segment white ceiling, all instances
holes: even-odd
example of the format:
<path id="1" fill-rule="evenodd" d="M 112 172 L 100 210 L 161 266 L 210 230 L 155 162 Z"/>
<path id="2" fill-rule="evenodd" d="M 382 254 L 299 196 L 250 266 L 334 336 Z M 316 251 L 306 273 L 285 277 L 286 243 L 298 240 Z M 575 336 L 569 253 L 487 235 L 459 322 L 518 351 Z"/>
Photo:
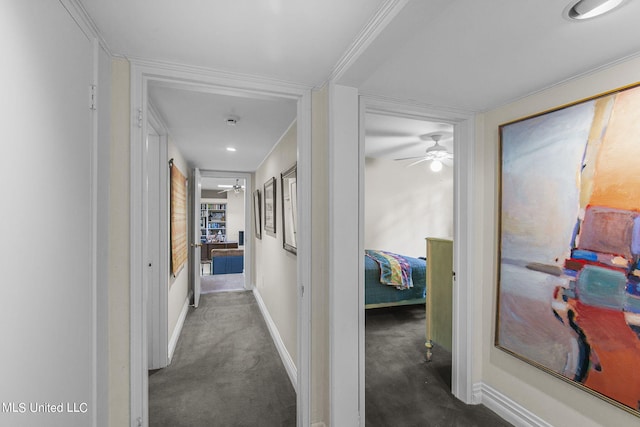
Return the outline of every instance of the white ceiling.
<path id="1" fill-rule="evenodd" d="M 250 172 L 255 171 L 266 156 L 296 118 L 296 102 L 292 100 L 270 100 L 206 93 L 157 85 L 150 85 L 149 94 L 150 101 L 160 114 L 168 128 L 172 141 L 178 148 L 189 164 L 207 170 Z M 238 118 L 235 126 L 227 126 L 226 119 L 232 116 Z M 227 147 L 237 148 L 235 152 L 227 152 Z"/>
<path id="2" fill-rule="evenodd" d="M 489 1 L 467 0 L 437 0 L 425 1 L 413 0 L 406 6 L 341 78 L 341 83 L 357 87 L 364 92 L 472 111 L 485 111 L 543 89 L 562 81 L 625 57 L 640 54 L 640 33 L 637 26 L 640 21 L 640 1 L 628 1 L 619 9 L 595 19 L 578 22 L 565 19 L 562 13 L 571 0 L 538 0 L 534 1 L 494 0 Z"/>
<path id="3" fill-rule="evenodd" d="M 166 61 L 313 85 L 322 83 L 359 32 L 367 23 L 384 0 L 241 0 L 237 1 L 221 0 L 80 0 L 98 27 L 112 51 L 126 56 Z"/>
<path id="4" fill-rule="evenodd" d="M 79 0 L 89 13 L 113 53 L 131 57 L 165 61 L 263 77 L 319 87 L 337 70 L 337 82 L 358 88 L 361 92 L 468 111 L 486 111 L 588 71 L 640 53 L 640 39 L 637 28 L 640 21 L 640 1 L 627 0 L 622 8 L 597 19 L 571 23 L 561 15 L 570 0 L 487 0 L 268 0 L 260 1 L 184 0 L 179 2 L 168 0 Z M 174 140 L 191 162 L 205 169 L 252 170 L 284 131 L 281 123 L 294 106 L 270 104 L 263 100 L 233 99 L 157 87 L 150 94 L 167 122 Z M 237 151 L 233 157 L 221 151 L 234 135 L 245 144 L 254 143 L 267 151 Z M 219 119 L 234 109 L 241 118 L 236 130 L 226 129 Z M 427 132 L 419 130 L 398 130 L 399 122 L 387 120 L 389 134 Z M 416 135 L 407 135 L 405 140 L 387 137 L 389 145 L 409 144 Z M 390 152 L 391 146 L 382 147 L 383 138 L 379 138 L 370 152 Z M 379 10 L 391 10 L 390 19 L 380 19 Z M 360 38 L 360 34 L 372 34 L 371 38 Z M 344 69 L 337 64 L 350 64 Z"/>
<path id="5" fill-rule="evenodd" d="M 374 158 L 397 159 L 424 155 L 427 148 L 433 145 L 433 139 L 422 140 L 419 136 L 436 134 L 443 135 L 439 144 L 445 147 L 449 152 L 453 153 L 453 126 L 449 124 L 425 121 L 393 116 L 389 116 L 369 113 L 365 118 L 366 127 L 365 136 L 365 156 Z"/>
<path id="6" fill-rule="evenodd" d="M 236 178 L 231 178 L 209 177 L 201 177 L 201 190 L 215 190 L 222 191 L 228 189 L 219 187 L 219 185 L 236 185 Z M 238 178 L 238 184 L 245 187 L 245 180 L 242 178 Z"/>

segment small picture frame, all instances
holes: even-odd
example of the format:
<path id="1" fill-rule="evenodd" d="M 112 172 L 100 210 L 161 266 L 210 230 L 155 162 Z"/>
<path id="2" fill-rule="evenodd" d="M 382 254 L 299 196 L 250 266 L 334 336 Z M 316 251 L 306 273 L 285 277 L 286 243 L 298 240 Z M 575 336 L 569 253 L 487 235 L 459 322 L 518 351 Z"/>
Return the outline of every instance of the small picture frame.
<path id="1" fill-rule="evenodd" d="M 258 239 L 262 238 L 261 232 L 262 230 L 262 215 L 261 194 L 260 189 L 256 189 L 253 194 L 254 226 L 255 237 Z"/>
<path id="2" fill-rule="evenodd" d="M 297 255 L 297 166 L 295 163 L 291 168 L 281 173 L 282 190 L 281 193 L 282 218 L 283 230 L 283 249 Z"/>
<path id="3" fill-rule="evenodd" d="M 275 205 L 276 191 L 276 178 L 272 176 L 264 185 L 264 229 L 269 232 L 275 234 L 276 232 L 276 209 Z"/>

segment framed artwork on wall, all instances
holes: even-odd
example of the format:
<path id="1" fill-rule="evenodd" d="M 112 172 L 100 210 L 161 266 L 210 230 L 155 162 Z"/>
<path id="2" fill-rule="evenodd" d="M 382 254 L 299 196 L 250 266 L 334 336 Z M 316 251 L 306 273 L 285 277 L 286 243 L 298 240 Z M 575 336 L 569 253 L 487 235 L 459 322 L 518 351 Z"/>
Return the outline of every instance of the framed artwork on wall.
<path id="1" fill-rule="evenodd" d="M 276 181 L 275 177 L 271 177 L 264 185 L 264 206 L 265 210 L 264 215 L 265 215 L 264 228 L 265 230 L 275 234 L 276 230 L 276 209 L 275 205 L 276 189 Z"/>
<path id="2" fill-rule="evenodd" d="M 187 250 L 187 180 L 175 164 L 172 158 L 169 163 L 170 173 L 170 246 L 171 257 L 170 259 L 171 273 L 175 278 L 187 262 L 188 251 Z"/>
<path id="3" fill-rule="evenodd" d="M 495 341 L 497 347 L 545 371 L 636 415 L 640 415 L 640 297 L 640 175 L 637 168 L 640 157 L 640 86 L 634 85 L 616 90 L 500 126 L 500 207 L 498 281 L 498 296 Z"/>
<path id="4" fill-rule="evenodd" d="M 256 189 L 253 194 L 253 203 L 254 225 L 254 230 L 256 238 L 261 239 L 262 223 L 262 219 L 261 215 L 262 211 L 261 206 L 261 194 L 259 189 Z"/>
<path id="5" fill-rule="evenodd" d="M 297 163 L 281 174 L 282 190 L 281 197 L 283 232 L 283 248 L 293 254 L 297 254 L 297 245 L 296 241 L 297 231 Z"/>

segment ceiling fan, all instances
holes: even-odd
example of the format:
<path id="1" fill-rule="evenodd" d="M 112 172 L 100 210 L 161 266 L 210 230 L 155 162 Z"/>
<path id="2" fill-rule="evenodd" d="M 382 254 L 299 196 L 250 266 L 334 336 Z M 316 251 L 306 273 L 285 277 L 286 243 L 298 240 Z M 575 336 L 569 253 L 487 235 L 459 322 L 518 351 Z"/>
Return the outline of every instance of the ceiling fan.
<path id="1" fill-rule="evenodd" d="M 443 166 L 443 161 L 449 160 L 453 159 L 453 154 L 447 151 L 447 148 L 438 143 L 442 139 L 443 135 L 438 133 L 433 134 L 427 134 L 419 136 L 421 140 L 426 141 L 430 139 L 435 143 L 427 149 L 425 155 L 396 159 L 397 161 L 419 159 L 407 165 L 409 167 L 427 161 L 431 161 L 430 167 L 432 171 L 437 172 L 441 170 Z"/>
<path id="2" fill-rule="evenodd" d="M 236 183 L 233 185 L 218 185 L 218 187 L 225 188 L 227 189 L 223 190 L 222 190 L 217 193 L 222 193 L 232 191 L 237 194 L 241 191 L 245 191 L 244 190 L 245 187 L 239 184 L 239 179 L 236 179 Z"/>

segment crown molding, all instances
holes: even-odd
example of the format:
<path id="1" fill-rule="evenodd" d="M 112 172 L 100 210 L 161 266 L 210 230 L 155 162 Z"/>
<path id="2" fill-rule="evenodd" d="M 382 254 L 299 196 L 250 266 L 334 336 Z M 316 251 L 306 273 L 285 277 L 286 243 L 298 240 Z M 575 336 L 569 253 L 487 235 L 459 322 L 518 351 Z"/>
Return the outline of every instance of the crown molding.
<path id="1" fill-rule="evenodd" d="M 149 98 L 147 102 L 147 107 L 149 115 L 149 119 L 151 120 L 156 132 L 162 134 L 169 135 L 170 134 L 166 119 L 165 118 L 160 111 L 152 101 Z"/>
<path id="2" fill-rule="evenodd" d="M 365 91 L 359 91 L 360 95 L 366 100 L 367 108 L 367 112 L 389 115 L 397 115 L 409 118 L 412 116 L 419 120 L 423 120 L 429 116 L 438 117 L 445 114 L 459 120 L 465 120 L 473 116 L 477 111 L 461 109 L 457 108 L 431 104 L 426 103 L 415 100 L 400 99 L 376 94 Z"/>
<path id="3" fill-rule="evenodd" d="M 58 0 L 61 4 L 68 12 L 72 18 L 77 24 L 86 36 L 91 39 L 97 39 L 100 45 L 110 57 L 120 56 L 118 55 L 114 55 L 108 45 L 97 26 L 93 20 L 79 0 Z"/>
<path id="4" fill-rule="evenodd" d="M 190 76 L 190 80 L 195 82 L 210 81 L 223 81 L 226 87 L 230 87 L 237 86 L 232 83 L 237 81 L 239 86 L 253 85 L 262 87 L 281 88 L 286 92 L 302 93 L 313 89 L 314 85 L 310 84 L 286 81 L 268 77 L 220 70 L 204 67 L 138 57 L 132 56 L 124 57 L 133 65 L 148 70 L 152 73 L 158 72 L 162 74 L 167 72 Z"/>
<path id="5" fill-rule="evenodd" d="M 360 32 L 333 68 L 326 81 L 338 81 L 351 66 L 404 7 L 410 0 L 386 0 Z M 315 88 L 320 89 L 326 86 L 327 82 L 321 84 Z"/>
<path id="6" fill-rule="evenodd" d="M 640 52 L 635 52 L 630 54 L 595 67 L 585 71 L 579 72 L 564 79 L 538 89 L 529 92 L 523 95 L 511 98 L 493 105 L 489 106 L 478 112 L 484 113 L 498 109 L 527 98 L 581 79 L 604 71 L 632 60 L 640 58 Z"/>

